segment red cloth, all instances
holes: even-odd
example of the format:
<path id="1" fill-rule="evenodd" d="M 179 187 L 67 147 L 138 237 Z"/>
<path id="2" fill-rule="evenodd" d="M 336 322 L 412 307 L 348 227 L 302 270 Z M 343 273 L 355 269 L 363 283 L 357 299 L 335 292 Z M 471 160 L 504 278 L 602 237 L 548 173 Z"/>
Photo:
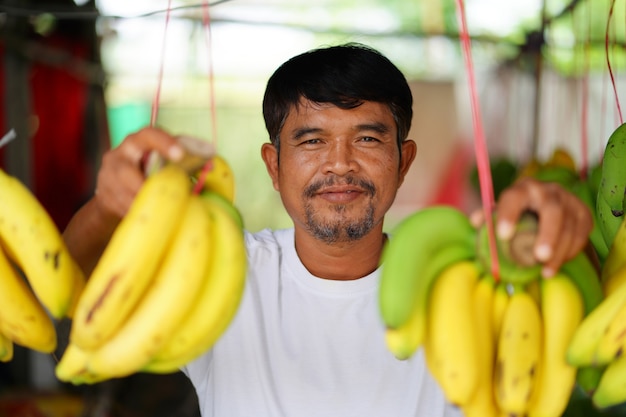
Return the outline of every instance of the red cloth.
<path id="1" fill-rule="evenodd" d="M 32 140 L 32 164 L 33 192 L 49 213 L 59 228 L 63 229 L 72 215 L 84 200 L 89 185 L 88 176 L 88 165 L 85 154 L 85 119 L 88 96 L 88 85 L 83 81 L 76 78 L 64 68 L 49 66 L 43 63 L 32 62 L 29 74 L 33 120 L 38 122 L 34 125 L 37 129 Z M 88 58 L 89 46 L 83 41 L 55 35 L 41 40 L 49 47 L 62 50 L 79 58 Z M 12 127 L 6 125 L 4 118 L 4 101 L 0 106 L 0 135 L 6 132 Z M 0 65 L 0 94 L 4 97 L 4 65 Z"/>

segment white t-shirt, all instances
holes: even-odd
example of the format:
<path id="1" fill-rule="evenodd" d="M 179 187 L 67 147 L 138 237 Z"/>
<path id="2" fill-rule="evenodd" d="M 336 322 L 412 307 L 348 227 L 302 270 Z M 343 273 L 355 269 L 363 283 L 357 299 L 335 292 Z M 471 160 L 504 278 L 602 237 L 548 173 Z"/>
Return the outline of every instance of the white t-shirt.
<path id="1" fill-rule="evenodd" d="M 311 275 L 300 261 L 295 250 L 293 229 L 275 231 L 265 230 L 255 234 L 246 233 L 249 265 L 247 284 L 241 306 L 231 325 L 212 349 L 183 369 L 195 387 L 203 417 L 447 417 L 463 415 L 459 410 L 445 402 L 442 392 L 427 371 L 421 349 L 410 360 L 402 361 L 395 359 L 385 346 L 383 325 L 379 315 L 377 294 L 379 271 L 357 280 L 339 281 L 321 279 Z"/>

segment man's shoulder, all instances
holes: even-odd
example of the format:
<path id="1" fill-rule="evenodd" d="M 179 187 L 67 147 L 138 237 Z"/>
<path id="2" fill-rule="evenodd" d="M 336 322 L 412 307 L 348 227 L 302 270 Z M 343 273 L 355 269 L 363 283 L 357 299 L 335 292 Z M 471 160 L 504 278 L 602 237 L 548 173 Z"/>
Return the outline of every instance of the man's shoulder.
<path id="1" fill-rule="evenodd" d="M 293 245 L 294 229 L 290 228 L 273 230 L 268 228 L 255 232 L 245 232 L 245 240 L 248 251 L 251 251 L 267 249 L 278 249 L 283 247 L 286 245 Z"/>

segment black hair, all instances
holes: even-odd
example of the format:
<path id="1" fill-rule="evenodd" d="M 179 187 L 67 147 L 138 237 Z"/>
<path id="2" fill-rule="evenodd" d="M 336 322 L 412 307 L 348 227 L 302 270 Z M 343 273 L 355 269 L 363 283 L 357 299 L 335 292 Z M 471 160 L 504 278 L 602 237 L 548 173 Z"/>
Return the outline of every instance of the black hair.
<path id="1" fill-rule="evenodd" d="M 268 81 L 263 101 L 263 112 L 266 128 L 273 144 L 278 150 L 280 145 L 279 134 L 290 111 L 297 106 L 302 98 L 317 103 L 329 103 L 344 109 L 356 108 L 365 101 L 379 102 L 387 105 L 391 111 L 396 122 L 398 134 L 397 141 L 399 146 L 407 138 L 412 119 L 412 95 L 406 79 L 399 69 L 387 58 L 375 49 L 359 43 L 348 43 L 341 45 L 314 49 L 289 59 L 277 69 Z"/>

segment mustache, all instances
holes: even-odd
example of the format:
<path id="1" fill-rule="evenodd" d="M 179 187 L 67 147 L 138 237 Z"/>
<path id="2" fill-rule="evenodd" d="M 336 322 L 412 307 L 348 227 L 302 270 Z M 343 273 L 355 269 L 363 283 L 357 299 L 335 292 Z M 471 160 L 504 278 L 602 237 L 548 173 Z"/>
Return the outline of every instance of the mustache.
<path id="1" fill-rule="evenodd" d="M 340 178 L 336 176 L 333 176 L 313 183 L 306 187 L 303 193 L 305 197 L 310 198 L 314 196 L 318 191 L 324 187 L 340 185 L 355 185 L 364 190 L 369 196 L 374 196 L 376 192 L 376 188 L 372 182 L 352 176 L 348 176 Z"/>

